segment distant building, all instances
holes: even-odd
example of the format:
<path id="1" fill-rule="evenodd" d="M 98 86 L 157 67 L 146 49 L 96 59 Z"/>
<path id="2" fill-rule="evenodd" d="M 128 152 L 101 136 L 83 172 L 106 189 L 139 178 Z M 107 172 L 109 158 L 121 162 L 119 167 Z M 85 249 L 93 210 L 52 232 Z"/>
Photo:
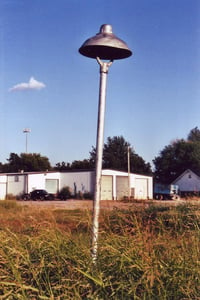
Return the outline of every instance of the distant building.
<path id="1" fill-rule="evenodd" d="M 83 193 L 94 193 L 94 188 L 95 172 L 90 170 L 88 171 L 55 172 L 28 172 L 14 173 L 0 174 L 0 200 L 6 199 L 6 195 L 11 194 L 15 196 L 21 195 L 25 193 L 29 193 L 35 189 L 44 189 L 51 193 L 56 194 L 65 186 L 70 187 L 73 195 L 79 192 Z M 130 195 L 136 199 L 153 199 L 153 180 L 151 176 L 142 175 L 112 170 L 102 170 L 101 195 L 101 200 L 119 200 Z"/>
<path id="2" fill-rule="evenodd" d="M 199 195 L 200 193 L 200 177 L 191 170 L 189 169 L 185 170 L 180 176 L 173 181 L 172 184 L 178 185 L 181 196 L 184 196 L 188 194 Z"/>

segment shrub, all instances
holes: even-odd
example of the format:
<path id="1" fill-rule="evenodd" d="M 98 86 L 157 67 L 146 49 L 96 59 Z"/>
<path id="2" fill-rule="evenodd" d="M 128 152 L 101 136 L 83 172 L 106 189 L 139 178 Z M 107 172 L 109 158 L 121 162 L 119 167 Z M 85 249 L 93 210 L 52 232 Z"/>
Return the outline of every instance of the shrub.
<path id="1" fill-rule="evenodd" d="M 80 191 L 79 191 L 76 196 L 77 199 L 84 200 L 82 199 L 88 200 L 92 200 L 93 199 L 93 195 L 91 193 L 87 192 L 83 193 Z"/>
<path id="2" fill-rule="evenodd" d="M 93 198 L 93 194 L 92 194 L 89 192 L 85 192 L 83 195 L 84 200 L 85 199 L 92 200 Z"/>
<path id="3" fill-rule="evenodd" d="M 72 194 L 70 188 L 67 186 L 66 186 L 62 188 L 58 194 L 58 198 L 62 200 L 66 200 L 72 197 Z"/>
<path id="4" fill-rule="evenodd" d="M 7 194 L 6 196 L 6 200 L 15 200 L 16 199 L 16 195 L 15 197 L 14 195 L 10 193 L 11 194 Z"/>

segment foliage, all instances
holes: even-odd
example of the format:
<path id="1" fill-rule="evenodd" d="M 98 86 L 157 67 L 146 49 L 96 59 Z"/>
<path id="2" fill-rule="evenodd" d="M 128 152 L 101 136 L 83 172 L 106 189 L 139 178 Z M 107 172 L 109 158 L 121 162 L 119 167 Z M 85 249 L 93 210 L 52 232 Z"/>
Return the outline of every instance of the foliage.
<path id="1" fill-rule="evenodd" d="M 83 169 L 81 170 L 88 169 L 93 169 L 94 167 L 95 166 L 91 163 L 90 159 L 85 159 L 81 161 L 79 160 L 77 160 L 73 161 L 71 165 L 71 169 Z"/>
<path id="2" fill-rule="evenodd" d="M 67 165 L 64 161 L 62 162 L 56 163 L 56 167 L 55 165 L 54 170 L 59 171 L 66 171 L 71 169 L 70 163 L 67 163 Z"/>
<path id="3" fill-rule="evenodd" d="M 0 298 L 5 299 L 87 299 L 91 300 L 100 299 L 137 299 L 161 299 L 165 300 L 172 299 L 176 300 L 183 299 L 199 299 L 200 295 L 199 288 L 200 283 L 199 252 L 199 238 L 200 234 L 199 207 L 187 208 L 190 218 L 186 219 L 181 217 L 185 210 L 173 208 L 165 211 L 161 209 L 139 210 L 115 210 L 101 213 L 99 243 L 97 264 L 93 265 L 90 254 L 90 239 L 91 213 L 87 211 L 77 211 L 57 210 L 51 211 L 44 209 L 39 211 L 25 206 L 20 214 L 16 213 L 16 209 L 4 211 L 0 210 L 1 225 L 0 236 L 1 241 L 0 254 Z M 156 217 L 152 218 L 152 213 L 156 213 Z"/>
<path id="4" fill-rule="evenodd" d="M 72 197 L 72 193 L 70 189 L 70 187 L 66 186 L 64 187 L 60 190 L 58 194 L 58 198 L 62 200 L 66 200 Z"/>
<path id="5" fill-rule="evenodd" d="M 83 200 L 93 200 L 94 199 L 94 195 L 92 193 L 88 192 L 84 192 L 84 193 L 80 191 L 78 191 L 78 192 L 75 196 L 76 199 Z"/>
<path id="6" fill-rule="evenodd" d="M 44 156 L 42 156 L 38 153 L 21 153 L 20 156 L 18 154 L 14 153 L 10 153 L 10 157 L 6 160 L 9 162 L 1 166 L 1 172 L 18 172 L 22 170 L 26 172 L 33 171 L 43 171 L 50 170 L 51 166 L 48 158 Z"/>
<path id="7" fill-rule="evenodd" d="M 7 194 L 6 195 L 6 200 L 16 200 L 16 196 L 11 193 Z"/>
<path id="8" fill-rule="evenodd" d="M 142 157 L 141 157 L 134 152 L 133 148 L 130 147 L 130 143 L 125 140 L 123 136 L 116 136 L 112 137 L 108 137 L 103 149 L 103 168 L 107 169 L 111 169 L 128 172 L 128 151 L 130 151 L 130 172 L 134 173 L 151 175 L 151 168 L 150 164 L 145 162 Z M 93 147 L 92 151 L 90 153 L 90 160 L 94 162 L 95 162 L 96 154 L 96 149 Z"/>
<path id="9" fill-rule="evenodd" d="M 188 135 L 187 140 L 193 142 L 200 142 L 200 129 L 199 131 L 198 127 L 196 127 L 192 129 Z"/>
<path id="10" fill-rule="evenodd" d="M 182 139 L 174 142 L 167 146 L 160 152 L 160 155 L 153 160 L 155 167 L 155 176 L 156 180 L 165 183 L 170 183 L 174 180 L 187 169 L 190 169 L 199 175 L 200 165 L 200 141 L 190 141 Z"/>
<path id="11" fill-rule="evenodd" d="M 88 192 L 84 192 L 83 195 L 83 199 L 93 200 L 94 199 L 94 195 L 92 193 Z"/>
<path id="12" fill-rule="evenodd" d="M 55 167 L 54 166 L 54 170 L 61 171 L 78 170 L 82 169 L 80 170 L 88 169 L 86 170 L 93 169 L 94 169 L 94 166 L 92 162 L 88 159 L 83 159 L 85 160 L 75 160 L 70 164 L 71 163 L 60 162 L 62 163 L 57 163 Z"/>
<path id="13" fill-rule="evenodd" d="M 116 136 L 112 137 L 108 137 L 103 149 L 103 158 L 102 165 L 104 169 L 111 169 L 128 172 L 128 147 L 130 152 L 130 171 L 136 173 L 141 174 L 152 175 L 151 167 L 150 164 L 145 162 L 142 157 L 135 153 L 133 149 L 130 147 L 130 143 L 125 140 L 123 136 Z M 92 151 L 90 153 L 90 158 L 82 160 L 76 160 L 71 163 L 72 164 L 63 162 L 61 163 L 57 163 L 54 169 L 61 171 L 79 169 L 86 169 L 90 170 L 95 168 L 96 155 L 96 151 L 95 147 L 92 147 Z"/>

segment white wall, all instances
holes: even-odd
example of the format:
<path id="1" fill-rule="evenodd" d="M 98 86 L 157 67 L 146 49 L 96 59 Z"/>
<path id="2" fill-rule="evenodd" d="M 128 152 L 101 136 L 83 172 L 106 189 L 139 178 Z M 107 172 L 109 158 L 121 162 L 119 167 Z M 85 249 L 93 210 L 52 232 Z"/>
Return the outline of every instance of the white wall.
<path id="1" fill-rule="evenodd" d="M 7 175 L 0 175 L 0 200 L 5 200 L 6 196 L 7 184 Z"/>
<path id="2" fill-rule="evenodd" d="M 17 195 L 22 194 L 24 193 L 25 179 L 25 178 L 24 174 L 18 173 L 20 174 L 8 174 L 7 177 L 7 194 Z"/>
<path id="3" fill-rule="evenodd" d="M 130 184 L 132 189 L 133 187 L 135 191 L 135 198 L 138 199 L 153 199 L 153 178 L 150 176 L 141 175 L 137 174 L 132 174 L 130 176 L 131 184 Z"/>
<path id="4" fill-rule="evenodd" d="M 187 170 L 185 173 L 176 180 L 175 179 L 174 184 L 177 184 L 179 186 L 179 190 L 182 191 L 195 192 L 200 191 L 200 177 L 199 177 L 194 173 L 190 170 Z"/>
<path id="5" fill-rule="evenodd" d="M 113 183 L 112 193 L 113 192 L 112 198 L 113 200 L 117 200 L 117 188 L 116 184 L 117 182 L 116 177 L 118 176 L 122 176 L 127 177 L 128 175 L 128 173 L 114 170 L 113 170 L 106 169 L 102 170 L 102 175 L 108 175 L 106 176 L 112 175 L 113 179 L 112 181 Z"/>
<path id="6" fill-rule="evenodd" d="M 37 189 L 45 189 L 46 185 L 46 179 L 58 179 L 60 183 L 60 173 L 58 172 L 48 172 L 46 173 L 29 173 L 28 178 L 28 191 L 29 193 L 34 190 Z M 60 186 L 59 187 L 60 189 Z"/>
<path id="7" fill-rule="evenodd" d="M 94 172 L 92 171 L 87 171 L 83 172 L 74 172 L 64 173 L 60 173 L 60 189 L 65 186 L 71 187 L 70 188 L 72 193 L 78 193 L 79 191 L 83 193 L 88 192 L 94 193 L 93 192 L 94 186 Z"/>
<path id="8" fill-rule="evenodd" d="M 138 199 L 153 199 L 153 180 L 152 176 L 148 176 L 144 175 L 130 173 L 130 188 L 133 188 L 135 191 L 135 198 Z M 113 177 L 113 199 L 116 199 L 116 176 L 128 176 L 128 173 L 114 170 L 102 170 L 102 175 L 112 175 Z"/>
<path id="9" fill-rule="evenodd" d="M 28 193 L 29 193 L 36 189 L 45 189 L 45 178 L 44 174 L 40 174 L 37 173 L 33 174 L 29 174 L 28 177 Z"/>

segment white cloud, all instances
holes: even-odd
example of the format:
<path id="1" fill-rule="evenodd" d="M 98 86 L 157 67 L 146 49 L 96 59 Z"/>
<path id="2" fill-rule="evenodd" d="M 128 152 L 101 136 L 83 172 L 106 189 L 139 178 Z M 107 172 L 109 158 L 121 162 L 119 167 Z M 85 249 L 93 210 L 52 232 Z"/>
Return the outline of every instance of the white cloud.
<path id="1" fill-rule="evenodd" d="M 47 86 L 44 83 L 40 82 L 35 79 L 33 78 L 35 77 L 31 77 L 28 83 L 23 82 L 15 85 L 11 88 L 8 90 L 11 92 L 17 91 L 32 90 L 39 90 L 44 88 Z"/>

